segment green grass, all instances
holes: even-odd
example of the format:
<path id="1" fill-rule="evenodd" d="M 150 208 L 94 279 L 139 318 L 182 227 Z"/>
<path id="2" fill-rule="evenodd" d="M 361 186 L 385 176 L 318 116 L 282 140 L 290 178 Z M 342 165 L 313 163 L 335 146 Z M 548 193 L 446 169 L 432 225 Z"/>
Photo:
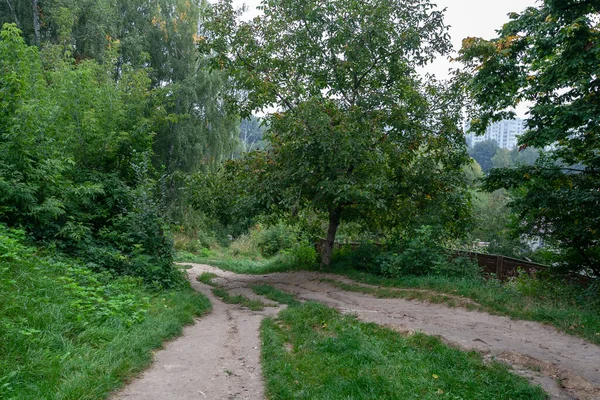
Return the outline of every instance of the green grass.
<path id="1" fill-rule="evenodd" d="M 253 311 L 260 311 L 264 309 L 267 305 L 259 300 L 250 299 L 245 296 L 241 295 L 231 295 L 229 291 L 222 287 L 214 287 L 212 290 L 213 294 L 221 299 L 225 303 L 229 304 L 233 304 L 248 308 Z"/>
<path id="2" fill-rule="evenodd" d="M 211 280 L 219 276 L 215 274 L 210 272 L 203 272 L 202 274 L 197 277 L 197 280 L 202 283 L 207 284 L 205 285 L 215 286 L 215 284 Z"/>
<path id="3" fill-rule="evenodd" d="M 286 304 L 290 306 L 294 306 L 300 304 L 294 295 L 280 290 L 270 285 L 253 285 L 251 288 L 256 294 L 264 296 L 269 299 L 273 301 L 277 302 L 281 304 Z"/>
<path id="4" fill-rule="evenodd" d="M 308 268 L 299 266 L 295 263 L 291 256 L 284 254 L 279 254 L 271 258 L 267 259 L 260 258 L 252 259 L 242 256 L 235 256 L 224 253 L 214 253 L 207 257 L 199 256 L 188 252 L 178 251 L 176 254 L 176 261 L 182 263 L 189 262 L 201 264 L 207 264 L 218 267 L 225 270 L 240 274 L 249 274 L 258 275 L 271 273 L 304 270 Z"/>
<path id="5" fill-rule="evenodd" d="M 474 308 L 494 314 L 507 316 L 517 319 L 535 321 L 549 324 L 566 333 L 581 337 L 600 346 L 600 308 L 597 296 L 585 295 L 581 289 L 552 281 L 536 280 L 525 277 L 513 282 L 503 283 L 493 280 L 450 278 L 441 276 L 405 277 L 390 279 L 355 270 L 332 270 L 359 282 L 384 287 L 376 292 L 378 296 L 385 297 L 385 288 L 422 289 L 467 298 L 476 302 L 478 306 L 463 305 L 468 308 Z M 451 303 L 452 299 L 436 298 L 426 294 L 414 295 L 425 300 Z M 389 291 L 390 297 L 403 296 Z"/>
<path id="6" fill-rule="evenodd" d="M 259 300 L 250 299 L 242 295 L 231 295 L 227 289 L 214 283 L 212 280 L 219 276 L 210 272 L 204 272 L 196 278 L 197 280 L 202 283 L 213 286 L 212 293 L 221 299 L 224 303 L 240 305 L 254 311 L 260 311 L 269 306 Z"/>
<path id="7" fill-rule="evenodd" d="M 421 334 L 405 336 L 373 324 L 362 323 L 349 316 L 343 316 L 336 311 L 317 303 L 309 302 L 289 308 L 281 312 L 277 318 L 264 319 L 261 329 L 263 373 L 265 377 L 268 399 L 431 399 L 494 400 L 498 399 L 529 400 L 545 399 L 546 395 L 537 387 L 530 386 L 526 380 L 510 373 L 508 367 L 497 363 L 485 364 L 477 352 L 464 352 L 445 345 L 438 339 Z"/>
<path id="8" fill-rule="evenodd" d="M 137 279 L 113 277 L 108 274 L 98 274 L 78 265 L 72 260 L 36 256 L 32 250 L 9 242 L 17 251 L 7 257 L 0 257 L 0 399 L 104 399 L 126 381 L 151 364 L 153 350 L 161 347 L 163 342 L 181 334 L 183 325 L 194 323 L 194 318 L 202 315 L 210 309 L 210 303 L 206 297 L 193 291 L 189 286 L 181 289 L 158 292 L 147 290 Z"/>

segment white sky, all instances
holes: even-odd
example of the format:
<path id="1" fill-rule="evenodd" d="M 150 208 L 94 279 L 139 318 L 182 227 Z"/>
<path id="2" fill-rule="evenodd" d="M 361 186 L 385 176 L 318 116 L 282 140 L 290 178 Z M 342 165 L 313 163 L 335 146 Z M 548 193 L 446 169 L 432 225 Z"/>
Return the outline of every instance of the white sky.
<path id="1" fill-rule="evenodd" d="M 496 36 L 496 30 L 509 20 L 507 14 L 511 12 L 520 12 L 530 6 L 535 6 L 538 0 L 430 0 L 440 8 L 446 8 L 445 19 L 450 28 L 449 32 L 455 51 L 460 49 L 462 41 L 465 37 L 479 37 L 490 39 Z M 448 70 L 454 65 L 445 59 L 439 59 L 425 69 L 428 72 L 434 74 L 441 79 L 448 77 Z M 233 0 L 234 5 L 239 7 L 245 4 L 248 8 L 246 17 L 251 18 L 259 12 L 255 7 L 260 4 L 261 0 Z M 518 116 L 523 117 L 527 110 L 525 106 L 517 110 Z"/>

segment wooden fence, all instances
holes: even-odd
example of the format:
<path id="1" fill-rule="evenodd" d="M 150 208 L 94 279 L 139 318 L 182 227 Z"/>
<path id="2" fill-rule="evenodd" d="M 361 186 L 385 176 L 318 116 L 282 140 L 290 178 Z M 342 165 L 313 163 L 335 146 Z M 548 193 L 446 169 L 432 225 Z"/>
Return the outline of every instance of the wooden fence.
<path id="1" fill-rule="evenodd" d="M 484 276 L 488 277 L 494 274 L 497 279 L 506 280 L 518 276 L 520 270 L 530 275 L 534 275 L 549 268 L 548 266 L 518 259 L 496 255 L 472 252 L 451 251 L 453 259 L 460 256 L 469 258 L 477 262 L 480 267 Z M 343 246 L 348 246 L 355 250 L 361 245 L 357 242 L 343 243 L 336 242 L 333 248 L 338 249 Z M 320 255 L 324 247 L 325 239 L 320 239 L 315 243 L 315 247 Z"/>
<path id="2" fill-rule="evenodd" d="M 518 276 L 520 270 L 530 275 L 546 270 L 549 268 L 548 266 L 527 261 L 498 255 L 486 254 L 474 252 L 459 252 L 457 251 L 452 253 L 453 257 L 465 256 L 477 262 L 481 269 L 483 274 L 489 276 L 493 273 L 499 280 L 506 280 L 512 277 Z"/>

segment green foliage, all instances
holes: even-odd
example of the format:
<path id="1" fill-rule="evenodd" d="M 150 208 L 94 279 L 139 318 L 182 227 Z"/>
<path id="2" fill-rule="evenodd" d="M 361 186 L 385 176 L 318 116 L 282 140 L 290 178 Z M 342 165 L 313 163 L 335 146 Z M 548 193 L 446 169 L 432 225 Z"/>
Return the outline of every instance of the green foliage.
<path id="1" fill-rule="evenodd" d="M 482 132 L 490 122 L 512 116 L 508 109 L 522 102 L 531 102 L 530 117 L 527 121 L 527 132 L 519 138 L 520 147 L 552 148 L 548 155 L 537 160 L 533 166 L 493 170 L 487 180 L 486 189 L 513 188 L 520 195 L 510 204 L 523 222 L 516 227 L 519 233 L 542 237 L 561 251 L 562 262 L 556 263 L 559 271 L 585 272 L 596 277 L 600 276 L 600 238 L 599 177 L 600 165 L 598 156 L 600 128 L 600 104 L 597 99 L 600 52 L 595 44 L 599 42 L 598 16 L 600 6 L 596 1 L 580 2 L 572 0 L 561 2 L 547 0 L 520 13 L 510 13 L 510 21 L 498 31 L 498 37 L 489 41 L 478 38 L 465 38 L 460 58 L 474 78 L 470 81 L 470 90 L 477 106 L 473 114 L 472 129 Z"/>
<path id="2" fill-rule="evenodd" d="M 341 269 L 346 268 L 360 270 L 391 278 L 397 278 L 403 276 L 415 276 L 436 275 L 450 277 L 456 277 L 475 278 L 480 276 L 477 264 L 464 257 L 452 257 L 450 253 L 446 248 L 438 230 L 431 226 L 422 226 L 413 231 L 404 238 L 400 238 L 381 245 L 377 245 L 370 243 L 364 243 L 356 248 L 343 248 L 334 254 L 333 267 Z"/>
<path id="3" fill-rule="evenodd" d="M 290 250 L 284 253 L 286 258 L 290 258 L 293 265 L 300 269 L 312 269 L 316 267 L 318 263 L 318 254 L 313 244 L 308 242 L 305 238 L 293 244 Z"/>
<path id="4" fill-rule="evenodd" d="M 0 84 L 4 89 L 0 95 L 0 220 L 23 227 L 45 241 L 59 240 L 67 251 L 86 257 L 88 247 L 102 247 L 119 257 L 133 258 L 138 243 L 145 247 L 140 252 L 153 258 L 153 264 L 168 264 L 169 238 L 163 234 L 166 215 L 181 225 L 187 224 L 189 205 L 179 189 L 184 185 L 186 173 L 216 169 L 224 157 L 229 157 L 237 146 L 238 118 L 228 113 L 220 96 L 225 80 L 221 74 L 208 71 L 197 52 L 199 13 L 206 3 L 199 0 L 122 1 L 92 0 L 41 0 L 27 3 L 11 0 L 0 3 L 0 22 L 14 22 L 24 33 L 25 41 L 38 47 L 26 46 L 14 24 L 2 33 L 0 69 Z M 137 216 L 140 184 L 146 186 L 148 196 L 158 207 L 145 200 L 144 209 Z M 129 271 L 139 269 L 144 261 L 140 259 L 118 269 Z M 147 270 L 144 277 L 156 282 L 170 280 L 164 276 L 152 278 Z M 142 221 L 146 226 L 136 226 L 132 235 L 126 225 Z M 39 15 L 39 30 L 33 27 L 34 11 Z M 145 170 L 141 177 L 134 167 L 142 165 Z M 150 209 L 158 209 L 160 213 L 150 216 Z M 100 263 L 97 254 L 92 254 L 93 262 Z"/>
<path id="5" fill-rule="evenodd" d="M 459 171 L 466 158 L 462 133 L 458 127 L 460 103 L 450 88 L 431 80 L 424 83 L 417 75 L 417 68 L 449 50 L 442 14 L 427 2 L 373 1 L 338 0 L 329 2 L 327 7 L 316 1 L 268 0 L 262 5 L 263 15 L 249 21 L 240 21 L 230 1 L 219 1 L 207 15 L 206 29 L 209 33 L 200 46 L 216 55 L 210 60 L 213 67 L 229 74 L 234 84 L 230 103 L 244 116 L 275 105 L 280 111 L 267 115 L 269 147 L 261 152 L 253 152 L 226 167 L 232 182 L 233 204 L 226 210 L 246 210 L 246 216 L 262 212 L 293 218 L 307 210 L 329 218 L 327 245 L 323 260 L 326 265 L 340 221 L 358 220 L 373 230 L 413 219 L 424 214 L 429 204 L 439 198 L 434 213 L 447 222 L 461 220 L 462 216 L 457 207 L 465 205 Z M 246 95 L 238 96 L 241 89 Z"/>
<path id="6" fill-rule="evenodd" d="M 244 153 L 256 150 L 261 150 L 268 146 L 268 142 L 263 139 L 268 128 L 262 119 L 253 115 L 248 118 L 241 121 L 240 124 L 240 130 L 241 152 Z"/>
<path id="7" fill-rule="evenodd" d="M 0 223 L 0 305 L 0 370 L 0 397 L 10 399 L 59 398 L 63 399 L 104 398 L 152 363 L 152 350 L 161 347 L 163 341 L 181 334 L 182 326 L 191 323 L 210 308 L 209 299 L 189 289 L 150 291 L 136 278 L 114 276 L 107 272 L 95 273 L 76 260 L 31 247 L 25 242 L 23 231 L 8 228 Z"/>
<path id="8" fill-rule="evenodd" d="M 343 398 L 363 399 L 402 398 L 495 399 L 507 397 L 514 399 L 545 399 L 546 395 L 540 388 L 530 386 L 524 378 L 511 374 L 506 366 L 498 363 L 486 364 L 476 352 L 464 352 L 443 344 L 439 339 L 420 334 L 405 336 L 391 330 L 372 324 L 361 323 L 354 317 L 342 315 L 337 311 L 317 303 L 305 303 L 281 312 L 277 318 L 265 319 L 260 330 L 263 346 L 262 359 L 268 397 L 282 399 L 320 399 Z"/>
<path id="9" fill-rule="evenodd" d="M 500 148 L 495 140 L 490 139 L 482 142 L 476 143 L 473 147 L 469 149 L 469 155 L 480 165 L 481 169 L 485 172 L 489 171 L 494 165 L 493 164 L 492 159 L 497 153 Z"/>
<path id="10" fill-rule="evenodd" d="M 414 235 L 401 243 L 398 247 L 398 253 L 385 252 L 378 256 L 375 260 L 379 267 L 379 271 L 382 275 L 390 277 L 397 277 L 403 275 L 425 275 L 431 272 L 440 269 L 442 264 L 447 263 L 448 259 L 442 246 L 432 227 L 426 226 L 417 230 Z"/>
<path id="11" fill-rule="evenodd" d="M 518 235 L 515 236 L 513 232 L 513 224 L 518 224 L 519 221 L 508 206 L 511 198 L 510 194 L 505 190 L 498 190 L 490 193 L 480 192 L 473 195 L 473 213 L 474 215 L 472 228 L 466 239 L 472 243 L 481 242 L 489 243 L 485 249 L 477 249 L 493 254 L 498 254 L 510 257 L 521 258 L 530 254 L 531 250 L 521 239 Z"/>
<path id="12" fill-rule="evenodd" d="M 172 243 L 165 231 L 164 209 L 157 192 L 159 185 L 154 178 L 155 172 L 150 163 L 153 134 L 144 111 L 150 100 L 149 80 L 144 71 L 123 67 L 119 82 L 111 80 L 106 67 L 91 60 L 75 64 L 70 60 L 53 60 L 52 69 L 44 70 L 36 49 L 25 45 L 14 26 L 7 25 L 1 33 L 0 50 L 0 69 L 14 71 L 1 77 L 9 90 L 3 91 L 0 139 L 0 220 L 12 226 L 22 226 L 35 238 L 49 244 L 54 243 L 61 251 L 84 258 L 92 268 L 141 277 L 147 282 L 159 286 L 181 285 L 182 279 L 172 267 Z"/>
<path id="13" fill-rule="evenodd" d="M 285 225 L 280 223 L 276 225 L 268 227 L 260 231 L 259 232 L 257 246 L 263 257 L 270 257 L 282 251 L 291 249 L 296 241 L 295 234 Z"/>

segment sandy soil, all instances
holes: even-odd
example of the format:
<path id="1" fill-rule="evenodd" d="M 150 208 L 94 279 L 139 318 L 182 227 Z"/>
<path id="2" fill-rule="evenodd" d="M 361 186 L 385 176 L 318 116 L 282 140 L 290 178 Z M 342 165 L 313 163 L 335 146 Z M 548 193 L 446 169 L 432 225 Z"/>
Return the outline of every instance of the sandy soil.
<path id="1" fill-rule="evenodd" d="M 220 276 L 215 280 L 235 293 L 249 294 L 249 286 L 255 284 L 268 284 L 297 295 L 300 300 L 314 300 L 356 316 L 363 321 L 374 322 L 405 333 L 418 331 L 438 336 L 448 343 L 463 349 L 480 351 L 488 359 L 500 360 L 511 365 L 515 372 L 542 386 L 552 399 L 574 399 L 587 400 L 600 399 L 600 347 L 575 337 L 564 334 L 549 326 L 529 321 L 518 321 L 485 313 L 424 302 L 399 299 L 380 299 L 361 293 L 347 292 L 320 281 L 324 277 L 348 283 L 354 283 L 346 278 L 334 275 L 305 272 L 272 274 L 259 276 L 233 274 L 207 265 L 192 264 L 189 274 L 195 288 L 209 296 L 213 304 L 213 311 L 193 326 L 186 328 L 183 337 L 166 345 L 164 350 L 157 352 L 153 366 L 113 399 L 262 399 L 264 395 L 259 359 L 260 345 L 258 334 L 260 322 L 265 316 L 276 314 L 281 308 L 270 307 L 261 312 L 253 312 L 224 304 L 214 298 L 208 287 L 195 281 L 195 277 L 203 272 L 212 272 Z"/>
<path id="2" fill-rule="evenodd" d="M 281 308 L 269 307 L 259 312 L 253 312 L 235 305 L 224 304 L 213 295 L 209 287 L 196 281 L 196 268 L 188 273 L 193 287 L 210 298 L 213 308 L 211 313 L 198 320 L 194 326 L 185 327 L 182 337 L 166 344 L 163 350 L 156 352 L 153 365 L 124 389 L 113 397 L 114 400 L 131 399 L 148 400 L 235 399 L 254 400 L 264 398 L 264 388 L 260 366 L 260 348 L 259 331 L 260 323 L 265 316 L 275 315 Z"/>

